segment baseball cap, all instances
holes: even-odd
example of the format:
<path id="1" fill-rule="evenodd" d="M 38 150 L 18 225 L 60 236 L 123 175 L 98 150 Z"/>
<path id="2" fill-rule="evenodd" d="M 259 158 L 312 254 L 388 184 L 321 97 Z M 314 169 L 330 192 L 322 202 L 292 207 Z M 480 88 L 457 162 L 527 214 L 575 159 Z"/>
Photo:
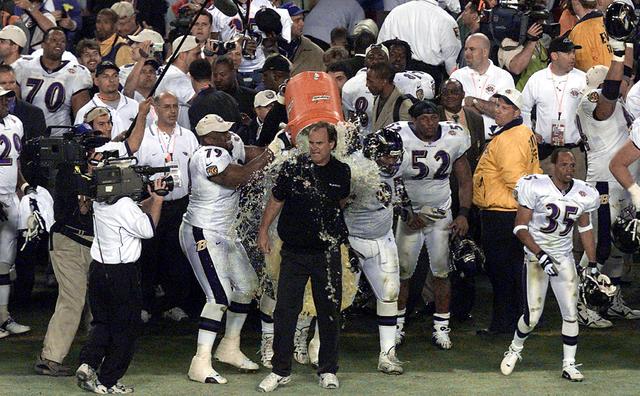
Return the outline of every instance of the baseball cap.
<path id="1" fill-rule="evenodd" d="M 199 47 L 196 37 L 192 35 L 187 35 L 185 40 L 183 44 L 179 49 L 177 53 L 178 54 L 189 51 L 195 48 Z M 178 36 L 172 43 L 173 53 L 171 54 L 176 54 L 176 49 L 182 40 L 183 36 Z"/>
<path id="2" fill-rule="evenodd" d="M 255 21 L 256 25 L 260 31 L 266 34 L 270 33 L 274 33 L 279 36 L 282 32 L 282 28 L 283 28 L 280 16 L 274 9 L 268 8 L 263 8 L 258 11 L 255 16 Z"/>
<path id="3" fill-rule="evenodd" d="M 161 67 L 160 63 L 154 59 L 147 59 L 144 63 L 145 66 L 148 65 L 152 66 L 156 71 Z"/>
<path id="4" fill-rule="evenodd" d="M 260 72 L 263 73 L 270 70 L 279 71 L 290 72 L 291 65 L 288 59 L 281 55 L 274 55 L 269 57 L 265 60 L 264 64 Z"/>
<path id="5" fill-rule="evenodd" d="M 195 128 L 198 136 L 203 136 L 208 134 L 212 132 L 221 132 L 219 133 L 227 132 L 231 128 L 234 123 L 225 121 L 222 117 L 216 114 L 206 114 L 197 124 Z"/>
<path id="6" fill-rule="evenodd" d="M 597 88 L 604 82 L 609 70 L 608 66 L 600 65 L 596 65 L 587 70 L 586 75 L 586 80 L 587 88 Z"/>
<path id="7" fill-rule="evenodd" d="M 150 29 L 144 29 L 135 35 L 129 35 L 128 38 L 135 42 L 141 43 L 146 41 L 150 41 L 155 44 L 164 44 L 164 39 L 159 33 L 154 31 Z"/>
<path id="8" fill-rule="evenodd" d="M 120 1 L 112 5 L 111 8 L 120 18 L 125 17 L 129 17 L 135 14 L 135 10 L 133 5 L 129 2 L 124 1 Z"/>
<path id="9" fill-rule="evenodd" d="M 362 20 L 357 23 L 352 32 L 353 37 L 361 33 L 366 31 L 377 37 L 379 32 L 379 28 L 374 20 L 368 18 Z"/>
<path id="10" fill-rule="evenodd" d="M 93 108 L 86 113 L 84 117 L 84 122 L 86 123 L 90 123 L 96 119 L 97 118 L 104 115 L 110 115 L 110 113 L 107 108 L 100 106 L 98 106 Z"/>
<path id="11" fill-rule="evenodd" d="M 279 8 L 286 9 L 291 17 L 300 15 L 305 13 L 306 12 L 295 4 L 291 2 L 287 2 L 289 3 L 282 4 Z"/>
<path id="12" fill-rule="evenodd" d="M 389 52 L 386 46 L 382 44 L 372 44 L 366 49 L 365 53 L 365 57 L 371 50 L 378 49 L 382 51 L 386 54 L 387 57 L 389 57 Z"/>
<path id="13" fill-rule="evenodd" d="M 0 88 L 0 97 L 3 96 L 15 96 L 15 92 L 11 90 L 6 90 L 2 88 Z"/>
<path id="14" fill-rule="evenodd" d="M 552 40 L 549 46 L 548 53 L 555 52 L 569 52 L 574 49 L 581 49 L 583 46 L 576 45 L 567 37 L 561 38 L 563 37 L 559 37 Z"/>
<path id="15" fill-rule="evenodd" d="M 96 68 L 95 75 L 96 77 L 100 75 L 106 71 L 106 70 L 111 69 L 116 70 L 119 74 L 120 70 L 113 62 L 109 61 L 103 61 L 98 64 Z"/>
<path id="16" fill-rule="evenodd" d="M 518 110 L 522 110 L 523 105 L 523 101 L 522 94 L 517 89 L 508 88 L 498 91 L 493 97 L 501 98 L 511 105 L 516 107 Z"/>
<path id="17" fill-rule="evenodd" d="M 278 100 L 275 92 L 272 90 L 264 90 L 257 93 L 254 99 L 254 107 L 264 107 Z"/>
<path id="18" fill-rule="evenodd" d="M 0 32 L 0 39 L 4 39 L 9 40 L 16 44 L 22 48 L 26 47 L 27 41 L 27 37 L 23 30 L 17 26 L 13 25 L 6 25 Z"/>
<path id="19" fill-rule="evenodd" d="M 436 104 L 430 101 L 426 100 L 421 100 L 413 104 L 408 111 L 410 116 L 417 119 L 420 115 L 427 114 L 438 114 L 438 109 Z"/>

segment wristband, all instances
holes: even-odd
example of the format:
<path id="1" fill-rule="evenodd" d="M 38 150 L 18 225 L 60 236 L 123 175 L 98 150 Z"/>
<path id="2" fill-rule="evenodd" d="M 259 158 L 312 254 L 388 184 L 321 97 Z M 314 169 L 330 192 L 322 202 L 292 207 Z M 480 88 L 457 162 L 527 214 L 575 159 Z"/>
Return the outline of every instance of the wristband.
<path id="1" fill-rule="evenodd" d="M 612 61 L 623 63 L 625 59 L 625 55 L 619 56 L 614 53 L 612 57 Z"/>
<path id="2" fill-rule="evenodd" d="M 25 193 L 26 195 L 25 190 L 30 186 L 28 182 L 23 183 L 20 187 L 20 191 L 24 192 L 23 193 L 24 195 Z"/>
<path id="3" fill-rule="evenodd" d="M 471 208 L 465 207 L 460 207 L 458 211 L 458 215 L 463 217 L 468 218 L 469 213 L 470 209 Z"/>
<path id="4" fill-rule="evenodd" d="M 624 76 L 629 78 L 633 76 L 633 69 L 630 67 L 626 65 L 624 67 Z"/>
<path id="5" fill-rule="evenodd" d="M 528 226 L 526 225 L 518 225 L 514 227 L 513 232 L 514 235 L 517 235 L 517 232 L 521 230 L 529 231 L 528 230 Z"/>
<path id="6" fill-rule="evenodd" d="M 589 225 L 583 227 L 579 226 L 578 227 L 578 231 L 579 233 L 583 233 L 593 229 L 593 227 L 592 223 L 587 224 Z"/>

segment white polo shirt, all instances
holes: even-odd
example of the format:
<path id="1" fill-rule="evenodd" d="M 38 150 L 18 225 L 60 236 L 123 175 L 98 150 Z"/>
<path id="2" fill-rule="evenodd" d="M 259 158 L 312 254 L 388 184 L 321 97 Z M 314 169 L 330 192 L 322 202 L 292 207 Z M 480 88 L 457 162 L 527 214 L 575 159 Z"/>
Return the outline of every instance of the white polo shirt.
<path id="1" fill-rule="evenodd" d="M 582 96 L 582 92 L 586 87 L 586 80 L 585 73 L 575 68 L 563 76 L 557 76 L 551 72 L 550 65 L 548 67 L 533 74 L 529 79 L 523 90 L 523 105 L 522 114 L 525 125 L 530 127 L 543 138 L 543 143 L 551 144 L 552 125 L 560 120 L 564 122 L 564 144 L 577 144 L 580 140 L 580 136 L 576 121 L 576 112 Z M 536 118 L 535 127 L 532 127 L 531 112 L 534 105 L 536 106 Z"/>
<path id="2" fill-rule="evenodd" d="M 174 65 L 170 65 L 164 77 L 159 84 L 156 90 L 158 94 L 165 91 L 168 91 L 172 93 L 177 97 L 179 106 L 178 124 L 184 128 L 190 128 L 190 124 L 188 115 L 188 111 L 190 107 L 190 101 L 196 94 L 192 85 L 191 79 L 187 73 L 185 73 Z"/>
<path id="3" fill-rule="evenodd" d="M 175 186 L 173 191 L 164 197 L 164 201 L 170 201 L 182 198 L 188 194 L 188 165 L 190 157 L 195 151 L 199 144 L 193 132 L 178 125 L 177 124 L 171 136 L 158 130 L 157 123 L 146 126 L 144 137 L 139 149 L 135 155 L 138 159 L 140 165 L 147 165 L 153 167 L 158 167 L 169 166 L 173 163 L 177 164 L 179 172 L 180 186 Z"/>
<path id="4" fill-rule="evenodd" d="M 489 60 L 490 64 L 484 74 L 481 74 L 467 66 L 457 70 L 451 74 L 450 78 L 454 78 L 461 82 L 466 95 L 484 100 L 490 100 L 492 96 L 502 89 L 515 89 L 513 78 L 509 72 L 496 66 Z M 485 139 L 491 139 L 491 127 L 496 125 L 494 119 L 486 115 L 482 115 L 484 123 L 485 133 Z"/>
<path id="5" fill-rule="evenodd" d="M 120 93 L 120 99 L 115 109 L 101 100 L 96 93 L 91 100 L 80 109 L 76 115 L 75 122 L 74 124 L 83 124 L 85 115 L 95 107 L 104 107 L 108 109 L 111 115 L 113 125 L 112 128 L 111 137 L 113 138 L 128 129 L 138 113 L 138 103 L 134 100 Z"/>
<path id="6" fill-rule="evenodd" d="M 413 54 L 413 58 L 434 66 L 444 63 L 448 74 L 455 70 L 457 57 L 462 47 L 459 35 L 458 26 L 454 18 L 439 6 L 437 0 L 416 0 L 399 5 L 392 10 L 385 19 L 378 36 L 378 43 L 396 38 L 406 41 L 411 47 Z"/>
<path id="7" fill-rule="evenodd" d="M 150 215 L 144 213 L 130 197 L 123 197 L 113 204 L 93 202 L 94 218 L 94 237 L 90 251 L 92 259 L 105 264 L 131 263 L 138 260 L 142 251 L 141 239 L 149 239 L 154 236 L 155 228 Z"/>

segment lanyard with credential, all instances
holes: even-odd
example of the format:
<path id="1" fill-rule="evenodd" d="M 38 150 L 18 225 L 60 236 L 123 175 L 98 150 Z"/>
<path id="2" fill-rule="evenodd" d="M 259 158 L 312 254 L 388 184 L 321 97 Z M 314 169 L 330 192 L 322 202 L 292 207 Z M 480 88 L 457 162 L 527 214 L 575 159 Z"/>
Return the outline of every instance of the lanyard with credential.
<path id="1" fill-rule="evenodd" d="M 173 162 L 173 155 L 175 147 L 176 134 L 175 130 L 171 135 L 168 143 L 164 143 L 164 138 L 159 134 L 163 133 L 157 127 L 157 137 L 159 141 L 163 154 L 165 154 L 165 163 Z"/>
<path id="2" fill-rule="evenodd" d="M 564 98 L 564 94 L 566 89 L 566 86 L 569 80 L 570 76 L 568 75 L 567 74 L 567 78 L 564 82 L 564 84 L 561 92 L 560 99 L 558 99 L 558 95 L 557 93 L 559 89 L 556 86 L 556 80 L 554 79 L 554 75 L 550 70 L 552 80 L 553 90 L 556 101 L 558 105 L 558 120 L 562 119 L 561 118 L 562 112 L 562 106 Z"/>

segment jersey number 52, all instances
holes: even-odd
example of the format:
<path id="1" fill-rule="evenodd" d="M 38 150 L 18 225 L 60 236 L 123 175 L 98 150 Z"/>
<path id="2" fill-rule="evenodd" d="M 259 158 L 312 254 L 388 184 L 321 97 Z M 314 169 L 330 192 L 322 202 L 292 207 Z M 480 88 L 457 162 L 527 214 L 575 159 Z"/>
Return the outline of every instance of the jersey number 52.
<path id="1" fill-rule="evenodd" d="M 430 170 L 423 160 L 427 158 L 428 152 L 425 150 L 411 150 L 412 168 L 417 170 L 418 174 L 412 177 L 413 180 L 420 180 L 426 178 L 429 174 Z M 442 180 L 449 177 L 448 170 L 450 163 L 450 157 L 448 153 L 442 150 L 438 150 L 434 156 L 435 161 L 441 161 L 441 164 L 438 168 L 433 176 L 433 179 L 438 180 Z"/>

